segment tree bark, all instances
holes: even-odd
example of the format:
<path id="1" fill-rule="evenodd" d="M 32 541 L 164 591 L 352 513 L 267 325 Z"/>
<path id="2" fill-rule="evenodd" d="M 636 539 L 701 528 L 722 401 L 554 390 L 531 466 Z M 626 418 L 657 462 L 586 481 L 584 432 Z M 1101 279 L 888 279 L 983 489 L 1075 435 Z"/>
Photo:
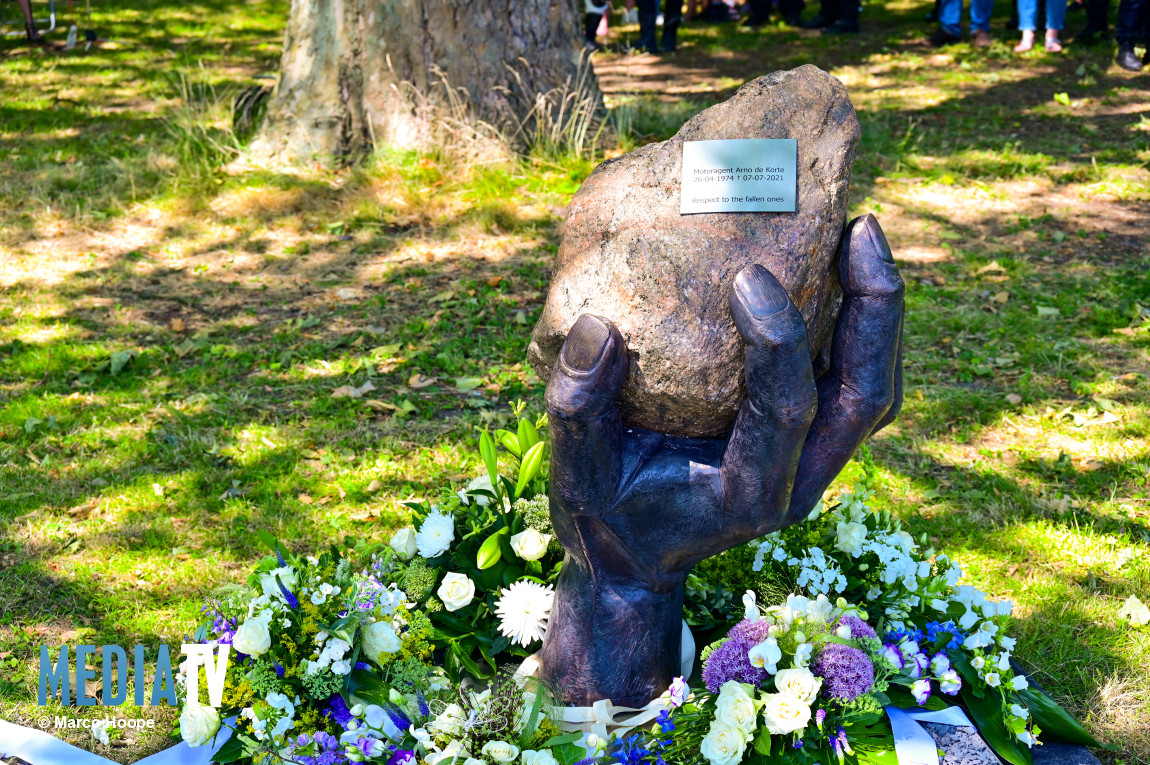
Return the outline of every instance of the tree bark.
<path id="1" fill-rule="evenodd" d="M 368 153 L 374 146 L 417 147 L 426 143 L 438 121 L 447 116 L 485 122 L 508 135 L 530 115 L 538 94 L 579 87 L 601 104 L 598 86 L 581 54 L 578 8 L 573 0 L 293 0 L 281 65 L 280 78 L 251 151 L 257 158 L 292 162 L 324 157 L 347 159 Z M 466 116 L 456 101 L 461 94 L 466 105 Z"/>

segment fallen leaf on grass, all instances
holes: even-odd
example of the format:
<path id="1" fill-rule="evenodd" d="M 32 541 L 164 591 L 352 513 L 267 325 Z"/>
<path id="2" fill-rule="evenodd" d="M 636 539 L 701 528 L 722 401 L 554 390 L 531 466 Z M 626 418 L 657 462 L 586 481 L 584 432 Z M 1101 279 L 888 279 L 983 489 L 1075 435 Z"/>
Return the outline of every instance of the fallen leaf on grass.
<path id="1" fill-rule="evenodd" d="M 1150 609 L 1135 595 L 1131 595 L 1124 603 L 1123 607 L 1118 612 L 1119 616 L 1125 618 L 1133 625 L 1138 626 L 1142 626 L 1150 623 Z"/>
<path id="2" fill-rule="evenodd" d="M 1010 293 L 1006 291 L 1003 291 L 996 293 L 991 297 L 991 301 L 995 303 L 1001 304 L 1005 304 L 1009 301 Z"/>
<path id="3" fill-rule="evenodd" d="M 299 502 L 306 505 L 310 505 L 314 503 L 314 499 L 309 495 L 305 494 L 301 494 L 297 497 Z"/>
<path id="4" fill-rule="evenodd" d="M 375 386 L 369 381 L 360 386 L 356 387 L 346 385 L 340 386 L 333 390 L 331 394 L 332 398 L 349 398 L 356 399 L 361 398 L 364 394 L 375 390 Z"/>
<path id="5" fill-rule="evenodd" d="M 455 381 L 455 387 L 460 392 L 469 392 L 479 387 L 483 382 L 483 378 L 470 377 L 468 378 L 457 378 Z"/>
<path id="6" fill-rule="evenodd" d="M 88 502 L 68 509 L 68 514 L 77 519 L 82 519 L 87 518 L 98 505 L 98 500 L 89 500 Z"/>
<path id="7" fill-rule="evenodd" d="M 1013 405 L 1017 405 L 1022 402 L 1022 398 L 1019 394 L 1010 393 L 1012 394 L 1007 394 L 1006 399 L 1009 403 Z"/>
<path id="8" fill-rule="evenodd" d="M 172 319 L 170 323 L 171 331 L 176 332 L 184 332 L 186 329 L 186 324 L 182 319 L 177 317 Z"/>
<path id="9" fill-rule="evenodd" d="M 13 655 L 13 651 L 5 651 L 0 653 L 0 660 L 8 659 Z"/>
<path id="10" fill-rule="evenodd" d="M 435 383 L 437 379 L 436 377 L 426 377 L 420 373 L 416 373 L 409 378 L 408 382 L 408 386 L 413 389 L 417 390 L 425 388 Z"/>
<path id="11" fill-rule="evenodd" d="M 1048 318 L 1052 318 L 1060 316 L 1059 308 L 1043 306 L 1037 306 L 1036 309 L 1038 317 Z"/>
<path id="12" fill-rule="evenodd" d="M 373 479 L 366 488 L 367 493 L 375 493 L 381 490 L 385 486 L 382 482 L 377 479 Z"/>

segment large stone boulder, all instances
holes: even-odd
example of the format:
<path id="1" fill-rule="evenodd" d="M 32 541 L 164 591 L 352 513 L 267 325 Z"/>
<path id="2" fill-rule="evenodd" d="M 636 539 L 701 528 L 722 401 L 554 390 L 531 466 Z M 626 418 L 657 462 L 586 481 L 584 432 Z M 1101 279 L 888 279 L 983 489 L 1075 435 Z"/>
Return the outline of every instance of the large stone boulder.
<path id="1" fill-rule="evenodd" d="M 761 263 L 782 283 L 806 320 L 815 367 L 826 366 L 825 351 L 841 301 L 836 252 L 847 217 L 848 185 L 861 127 L 843 84 L 813 65 L 759 77 L 740 88 L 734 96 L 689 120 L 671 140 L 646 146 L 600 164 L 573 197 L 547 301 L 529 346 L 529 359 L 542 378 L 548 379 L 567 333 L 580 314 L 591 313 L 610 319 L 618 326 L 630 347 L 630 372 L 621 400 L 625 423 L 671 434 L 707 437 L 725 437 L 745 395 L 743 376 L 744 347 L 728 311 L 728 294 L 735 275 L 748 264 Z M 683 141 L 744 138 L 797 138 L 798 192 L 795 213 L 712 213 L 680 215 Z"/>

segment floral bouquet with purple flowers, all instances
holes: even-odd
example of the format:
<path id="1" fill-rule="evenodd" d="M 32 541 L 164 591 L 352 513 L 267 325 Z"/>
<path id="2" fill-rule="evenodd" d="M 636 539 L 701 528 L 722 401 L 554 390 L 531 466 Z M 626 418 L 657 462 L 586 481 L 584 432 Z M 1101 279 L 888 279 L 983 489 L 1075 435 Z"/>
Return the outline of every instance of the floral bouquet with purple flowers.
<path id="1" fill-rule="evenodd" d="M 791 594 L 784 603 L 761 610 L 752 591 L 744 596 L 745 616 L 725 637 L 702 650 L 704 688 L 668 722 L 679 731 L 663 749 L 683 754 L 694 748 L 700 756 L 683 762 L 704 760 L 712 765 L 735 765 L 742 762 L 770 761 L 874 761 L 894 747 L 889 728 L 883 725 L 883 708 L 889 705 L 926 703 L 929 691 L 923 691 L 923 683 L 946 684 L 946 692 L 955 694 L 961 683 L 947 665 L 894 660 L 868 621 L 867 611 L 840 598 L 834 603 L 824 595 L 814 598 Z"/>

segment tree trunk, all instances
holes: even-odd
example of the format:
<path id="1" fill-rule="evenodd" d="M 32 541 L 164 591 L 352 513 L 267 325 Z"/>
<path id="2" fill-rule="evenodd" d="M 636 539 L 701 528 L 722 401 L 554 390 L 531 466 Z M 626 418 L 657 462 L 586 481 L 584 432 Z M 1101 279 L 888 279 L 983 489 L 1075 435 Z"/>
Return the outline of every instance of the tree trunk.
<path id="1" fill-rule="evenodd" d="M 525 120 L 530 123 L 538 94 L 577 90 L 602 105 L 597 83 L 581 53 L 579 26 L 581 16 L 574 0 L 293 0 L 278 83 L 251 153 L 258 158 L 292 162 L 320 157 L 353 158 L 379 146 L 410 148 L 424 145 L 446 118 L 484 122 L 512 138 Z"/>

